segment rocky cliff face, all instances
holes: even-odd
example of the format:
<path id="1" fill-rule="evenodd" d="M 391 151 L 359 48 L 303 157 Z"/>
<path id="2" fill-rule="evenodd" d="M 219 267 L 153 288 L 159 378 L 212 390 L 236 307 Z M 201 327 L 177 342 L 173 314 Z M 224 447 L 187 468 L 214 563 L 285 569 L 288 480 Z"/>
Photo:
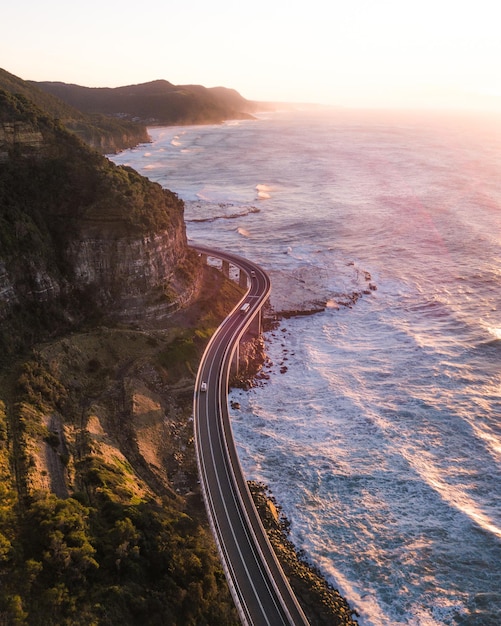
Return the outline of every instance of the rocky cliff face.
<path id="1" fill-rule="evenodd" d="M 134 323 L 163 318 L 191 300 L 198 291 L 198 255 L 187 246 L 182 201 L 174 194 L 147 180 L 129 168 L 120 168 L 85 146 L 54 121 L 47 118 L 23 99 L 0 92 L 0 320 L 2 324 L 0 344 L 11 345 L 14 336 L 26 334 L 33 338 L 32 328 L 50 332 L 64 324 L 74 324 L 90 315 Z"/>
<path id="2" fill-rule="evenodd" d="M 36 264 L 29 258 L 13 260 L 7 264 L 0 258 L 0 321 L 4 320 L 19 306 L 57 302 L 63 297 L 67 300 L 84 298 L 85 307 L 97 307 L 106 318 L 134 323 L 162 319 L 189 302 L 196 294 L 199 288 L 198 280 L 191 275 L 191 270 L 198 262 L 196 255 L 187 249 L 182 237 L 177 233 L 165 231 L 153 235 L 134 238 L 84 237 L 72 239 L 64 253 L 65 276 L 55 267 L 45 263 Z"/>
<path id="3" fill-rule="evenodd" d="M 151 141 L 146 126 L 141 126 L 125 120 L 116 120 L 99 115 L 99 119 L 92 124 L 92 120 L 83 122 L 65 121 L 65 126 L 79 137 L 90 146 L 103 154 L 107 154 L 116 153 L 122 150 L 134 147 L 141 143 L 147 143 Z"/>
<path id="4" fill-rule="evenodd" d="M 33 125 L 22 122 L 5 122 L 0 125 L 0 162 L 7 162 L 10 152 L 14 149 L 23 154 L 41 153 L 43 146 L 43 137 L 41 132 L 33 128 Z"/>
<path id="5" fill-rule="evenodd" d="M 134 238 L 130 237 L 84 237 L 73 240 L 67 250 L 68 259 L 73 269 L 74 277 L 71 284 L 85 291 L 92 290 L 97 305 L 105 311 L 113 311 L 113 316 L 124 321 L 137 322 L 163 318 L 190 301 L 197 291 L 200 284 L 191 276 L 190 267 L 197 265 L 197 258 L 191 251 L 187 251 L 183 230 L 171 230 Z"/>

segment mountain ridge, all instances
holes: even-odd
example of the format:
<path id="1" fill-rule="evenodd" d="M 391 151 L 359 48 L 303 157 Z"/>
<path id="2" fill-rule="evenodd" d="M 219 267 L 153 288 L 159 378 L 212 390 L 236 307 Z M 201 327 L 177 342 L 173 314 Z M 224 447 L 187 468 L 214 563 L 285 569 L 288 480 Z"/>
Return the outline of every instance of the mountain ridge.
<path id="1" fill-rule="evenodd" d="M 252 119 L 252 113 L 257 110 L 258 104 L 242 97 L 236 90 L 223 87 L 208 88 L 201 85 L 190 84 L 184 85 L 175 85 L 164 79 L 159 79 L 149 82 L 117 87 L 87 87 L 79 85 L 47 81 L 43 82 L 27 81 L 43 91 L 88 114 L 100 113 L 118 119 L 123 119 L 149 125 L 172 125 L 214 123 L 220 123 L 228 119 Z"/>
<path id="2" fill-rule="evenodd" d="M 83 112 L 54 96 L 40 89 L 36 84 L 25 81 L 1 68 L 0 69 L 0 88 L 10 93 L 23 95 L 53 118 L 58 119 L 67 129 L 75 134 L 86 143 L 102 153 L 110 153 L 133 147 L 139 143 L 149 142 L 149 137 L 145 126 L 124 120 L 110 118 L 98 113 L 91 115 Z"/>

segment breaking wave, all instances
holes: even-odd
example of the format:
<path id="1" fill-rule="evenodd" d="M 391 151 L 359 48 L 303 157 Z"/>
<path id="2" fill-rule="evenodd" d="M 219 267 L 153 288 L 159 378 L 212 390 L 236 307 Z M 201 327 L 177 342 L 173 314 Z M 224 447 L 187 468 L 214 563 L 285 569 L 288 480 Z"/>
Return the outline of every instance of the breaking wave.
<path id="1" fill-rule="evenodd" d="M 257 193 L 257 197 L 262 200 L 265 199 L 270 199 L 271 197 L 271 193 L 272 189 L 270 186 L 263 184 L 257 184 L 256 187 Z"/>
<path id="2" fill-rule="evenodd" d="M 260 213 L 262 209 L 252 206 L 244 208 L 234 212 L 234 204 L 220 203 L 216 204 L 208 202 L 204 203 L 190 203 L 186 203 L 188 209 L 185 221 L 189 223 L 211 223 L 220 220 L 231 220 L 245 217 L 251 215 Z M 196 218 L 195 215 L 204 214 Z M 221 210 L 226 211 L 222 213 Z"/>

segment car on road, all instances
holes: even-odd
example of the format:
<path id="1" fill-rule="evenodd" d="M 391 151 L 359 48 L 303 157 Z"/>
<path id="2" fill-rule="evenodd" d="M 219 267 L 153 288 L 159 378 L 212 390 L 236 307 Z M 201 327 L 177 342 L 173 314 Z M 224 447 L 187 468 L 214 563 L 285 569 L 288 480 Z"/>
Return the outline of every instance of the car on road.
<path id="1" fill-rule="evenodd" d="M 201 384 L 200 388 L 201 392 L 206 392 L 207 390 L 207 384 L 204 380 Z"/>

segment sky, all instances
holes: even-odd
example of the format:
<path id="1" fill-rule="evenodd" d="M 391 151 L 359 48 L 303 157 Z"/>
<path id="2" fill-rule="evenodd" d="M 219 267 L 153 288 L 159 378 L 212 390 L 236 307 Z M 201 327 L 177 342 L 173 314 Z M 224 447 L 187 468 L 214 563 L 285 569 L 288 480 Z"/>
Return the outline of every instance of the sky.
<path id="1" fill-rule="evenodd" d="M 129 0 L 91 0 L 70 2 L 59 0 L 16 0 L 2 6 L 2 34 L 0 38 L 0 67 L 25 80 L 68 82 L 91 87 L 113 87 L 164 79 L 176 84 L 200 84 L 207 87 L 222 86 L 236 89 L 246 99 L 285 102 L 307 102 L 358 108 L 445 108 L 501 110 L 501 44 L 497 0 L 261 0 L 243 3 L 232 0 L 150 0 L 140 3 Z"/>

